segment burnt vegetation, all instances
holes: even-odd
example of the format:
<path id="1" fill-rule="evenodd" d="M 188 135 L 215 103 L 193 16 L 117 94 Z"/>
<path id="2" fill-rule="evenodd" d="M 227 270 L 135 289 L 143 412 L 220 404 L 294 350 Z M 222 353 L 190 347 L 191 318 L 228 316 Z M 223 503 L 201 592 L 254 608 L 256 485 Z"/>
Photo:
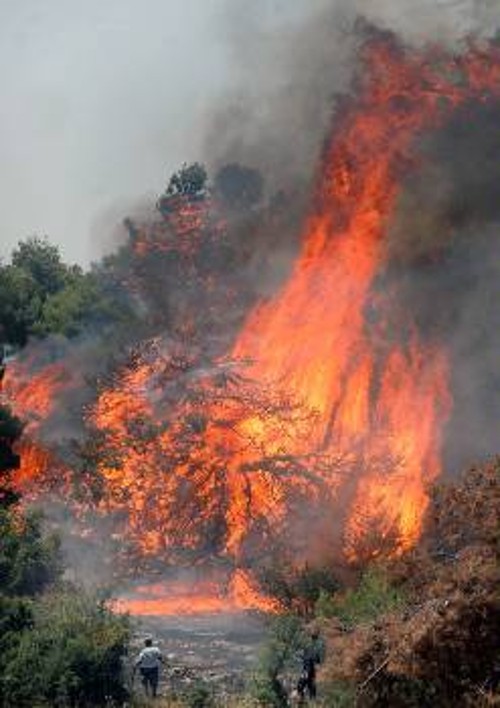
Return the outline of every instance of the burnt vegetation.
<path id="1" fill-rule="evenodd" d="M 499 552 L 500 524 L 498 514 L 500 487 L 500 466 L 498 460 L 469 471 L 460 482 L 435 486 L 428 516 L 426 533 L 415 551 L 388 565 L 382 565 L 378 570 L 386 589 L 361 585 L 361 596 L 375 600 L 387 594 L 388 588 L 397 600 L 393 605 L 373 607 L 373 613 L 353 612 L 346 623 L 345 609 L 352 603 L 352 592 L 338 598 L 320 610 L 326 615 L 338 619 L 325 621 L 335 659 L 326 669 L 327 678 L 334 681 L 350 681 L 359 706 L 453 706 L 478 706 L 497 705 L 499 680 L 498 635 L 500 624 L 500 574 Z"/>

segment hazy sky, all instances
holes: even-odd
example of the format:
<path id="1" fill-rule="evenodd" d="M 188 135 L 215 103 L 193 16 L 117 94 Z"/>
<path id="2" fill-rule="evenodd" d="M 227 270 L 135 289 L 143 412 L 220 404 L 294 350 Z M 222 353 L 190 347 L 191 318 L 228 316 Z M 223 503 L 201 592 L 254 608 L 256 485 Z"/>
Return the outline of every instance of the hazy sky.
<path id="1" fill-rule="evenodd" d="M 207 120 L 218 98 L 238 78 L 252 83 L 252 76 L 262 83 L 270 71 L 268 49 L 265 57 L 254 55 L 246 72 L 240 62 L 250 60 L 248 52 L 239 57 L 238 47 L 259 34 L 261 26 L 274 30 L 323 5 L 350 4 L 348 0 L 84 0 L 0 0 L 0 192 L 0 256 L 5 256 L 19 239 L 34 234 L 45 235 L 62 246 L 65 258 L 85 263 L 103 253 L 99 241 L 109 241 L 113 226 L 140 204 L 153 203 L 171 173 L 183 162 L 201 158 Z M 492 12 L 500 0 L 420 0 L 417 13 L 415 0 L 352 0 L 359 10 L 396 24 L 399 19 L 412 26 L 428 13 L 434 25 L 436 7 L 448 8 L 454 19 L 475 14 L 481 6 Z"/>
<path id="2" fill-rule="evenodd" d="M 215 95 L 228 83 L 229 68 L 220 26 L 227 0 L 41 0 L 0 0 L 0 186 L 2 194 L 0 216 L 0 255 L 6 255 L 17 239 L 33 234 L 46 234 L 62 247 L 66 258 L 85 262 L 100 252 L 95 241 L 130 205 L 159 193 L 170 172 L 185 160 L 197 159 L 204 115 Z"/>

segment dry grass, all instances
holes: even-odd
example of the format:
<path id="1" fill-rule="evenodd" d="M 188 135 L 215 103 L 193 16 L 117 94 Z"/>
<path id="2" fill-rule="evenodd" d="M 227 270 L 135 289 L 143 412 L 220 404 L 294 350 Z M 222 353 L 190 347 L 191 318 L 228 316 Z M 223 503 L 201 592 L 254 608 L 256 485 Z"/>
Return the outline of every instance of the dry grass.
<path id="1" fill-rule="evenodd" d="M 424 545 L 386 570 L 396 584 L 405 587 L 408 602 L 401 608 L 392 608 L 366 623 L 360 622 L 346 628 L 332 622 L 325 632 L 330 648 L 325 669 L 328 679 L 351 681 L 359 687 L 366 704 L 410 705 L 468 706 L 482 707 L 499 705 L 499 695 L 487 695 L 483 687 L 493 678 L 498 656 L 498 634 L 500 623 L 500 519 L 498 512 L 500 501 L 500 460 L 492 464 L 470 471 L 461 482 L 436 490 L 430 511 L 433 525 Z"/>

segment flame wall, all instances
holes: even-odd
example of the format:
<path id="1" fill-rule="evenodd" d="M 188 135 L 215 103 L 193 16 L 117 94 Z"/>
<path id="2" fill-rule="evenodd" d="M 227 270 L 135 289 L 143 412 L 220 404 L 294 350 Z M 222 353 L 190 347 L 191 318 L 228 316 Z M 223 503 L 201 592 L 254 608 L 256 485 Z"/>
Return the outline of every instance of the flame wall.
<path id="1" fill-rule="evenodd" d="M 420 533 L 427 500 L 427 486 L 441 473 L 443 434 L 451 411 L 450 379 L 452 362 L 445 339 L 422 327 L 396 281 L 378 286 L 394 264 L 388 236 L 406 179 L 423 168 L 422 138 L 442 128 L 466 103 L 488 104 L 499 100 L 500 54 L 497 45 L 471 46 L 457 57 L 441 50 L 404 50 L 392 37 L 374 36 L 364 46 L 360 75 L 352 97 L 344 101 L 334 120 L 317 177 L 314 200 L 302 232 L 301 250 L 288 280 L 275 295 L 252 310 L 227 355 L 209 365 L 192 354 L 181 354 L 163 332 L 103 383 L 95 401 L 85 411 L 85 421 L 97 438 L 93 470 L 102 487 L 97 510 L 104 515 L 115 515 L 118 532 L 146 556 L 177 562 L 217 555 L 236 565 L 247 565 L 252 555 L 265 552 L 278 538 L 287 542 L 302 560 L 314 550 L 309 543 L 298 544 L 297 528 L 321 531 L 332 545 L 340 538 L 343 551 L 350 559 L 385 552 L 401 552 L 413 545 Z M 32 400 L 42 413 L 48 405 L 45 394 Z M 145 249 L 135 247 L 138 259 L 156 247 L 154 238 Z M 28 397 L 19 396 L 20 405 L 29 409 Z"/>

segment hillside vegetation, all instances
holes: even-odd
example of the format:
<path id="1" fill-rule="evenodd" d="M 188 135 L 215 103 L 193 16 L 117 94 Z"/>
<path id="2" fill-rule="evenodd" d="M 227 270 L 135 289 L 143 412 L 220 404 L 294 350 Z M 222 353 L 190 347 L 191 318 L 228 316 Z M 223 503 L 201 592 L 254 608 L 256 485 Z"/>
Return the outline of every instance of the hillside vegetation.
<path id="1" fill-rule="evenodd" d="M 426 534 L 419 546 L 411 554 L 364 574 L 359 588 L 345 593 L 319 608 L 325 616 L 324 627 L 329 639 L 329 654 L 324 670 L 324 681 L 349 685 L 358 706 L 478 706 L 499 704 L 500 656 L 500 460 L 470 470 L 459 483 L 438 485 L 433 492 Z"/>

